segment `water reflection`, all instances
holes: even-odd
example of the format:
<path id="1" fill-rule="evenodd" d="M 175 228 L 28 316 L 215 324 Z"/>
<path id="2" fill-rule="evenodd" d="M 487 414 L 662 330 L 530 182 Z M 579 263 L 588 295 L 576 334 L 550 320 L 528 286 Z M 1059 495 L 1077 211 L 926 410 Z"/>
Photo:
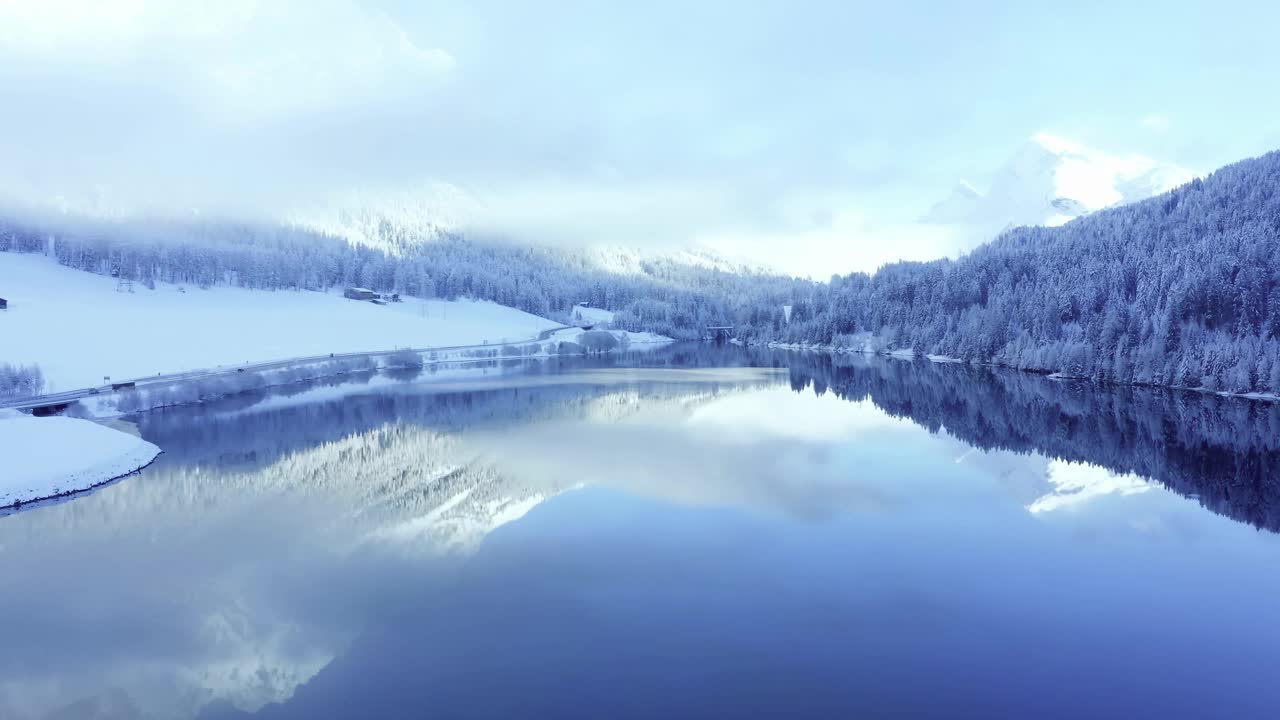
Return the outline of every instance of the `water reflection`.
<path id="1" fill-rule="evenodd" d="M 143 474 L 78 500 L 0 519 L 0 559 L 13 583 L 0 597 L 0 617 L 12 618 L 0 656 L 0 717 L 398 717 L 408 715 L 618 717 L 748 715 L 1105 716 L 1120 707 L 1137 714 L 1198 715 L 1212 707 L 1246 718 L 1277 700 L 1257 682 L 1280 658 L 1280 634 L 1248 622 L 1280 588 L 1277 539 L 1201 510 L 1274 531 L 1277 408 L 1216 397 L 1085 386 L 981 369 L 861 358 L 679 347 L 638 357 L 481 366 L 422 378 L 372 376 L 139 415 L 139 430 L 167 453 Z M 1234 657 L 1250 658 L 1250 667 L 1214 673 Z M 1064 676 L 1086 690 L 1064 694 Z"/>
<path id="2" fill-rule="evenodd" d="M 0 717 L 42 717 L 73 701 L 68 716 L 190 717 L 212 700 L 251 710 L 286 698 L 339 652 L 365 626 L 368 599 L 407 574 L 448 571 L 450 553 L 469 552 L 493 529 L 519 518 L 539 502 L 582 482 L 574 476 L 535 484 L 499 473 L 462 440 L 464 430 L 492 429 L 571 416 L 610 422 L 644 408 L 671 403 L 689 407 L 727 393 L 780 381 L 775 374 L 745 371 L 666 373 L 614 369 L 532 365 L 492 374 L 468 367 L 429 384 L 328 383 L 209 406 L 174 408 L 138 416 L 139 430 L 167 452 L 142 474 L 74 501 L 16 514 L 0 522 L 0 553 L 9 577 L 30 579 L 18 591 L 0 595 L 0 616 L 25 619 L 9 631 L 0 662 Z"/>
<path id="3" fill-rule="evenodd" d="M 828 392 L 847 400 L 868 399 L 888 415 L 907 419 L 934 432 L 942 431 L 977 449 L 1035 453 L 1055 459 L 1100 466 L 1114 473 L 1154 480 L 1215 512 L 1272 532 L 1280 531 L 1280 403 L 1261 403 L 1198 393 L 1134 387 L 1101 387 L 1086 383 L 1064 382 L 1030 374 L 924 362 L 881 362 L 863 357 L 798 355 L 790 367 L 791 387 L 798 391 Z M 1121 482 L 1132 488 L 1136 477 Z"/>

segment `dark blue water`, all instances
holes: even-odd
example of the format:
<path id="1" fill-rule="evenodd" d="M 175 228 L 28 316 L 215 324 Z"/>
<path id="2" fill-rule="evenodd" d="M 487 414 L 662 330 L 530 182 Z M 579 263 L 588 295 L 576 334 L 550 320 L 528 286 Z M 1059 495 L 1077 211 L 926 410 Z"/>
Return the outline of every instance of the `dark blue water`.
<path id="1" fill-rule="evenodd" d="M 152 469 L 79 499 L 0 518 L 1 597 L 0 718 L 732 717 L 1271 718 L 1280 713 L 1280 631 L 1272 619 L 1280 594 L 1280 410 L 1273 406 L 1201 395 L 1082 385 L 958 366 L 733 350 L 677 349 L 617 360 L 500 367 L 298 388 L 136 416 L 141 433 L 167 450 Z"/>

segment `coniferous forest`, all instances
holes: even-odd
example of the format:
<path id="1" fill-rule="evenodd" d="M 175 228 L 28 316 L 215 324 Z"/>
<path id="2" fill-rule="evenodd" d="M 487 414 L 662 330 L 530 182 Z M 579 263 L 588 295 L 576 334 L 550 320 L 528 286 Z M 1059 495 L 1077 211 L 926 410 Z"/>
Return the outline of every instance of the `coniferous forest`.
<path id="1" fill-rule="evenodd" d="M 486 299 L 548 317 L 565 317 L 572 304 L 583 302 L 616 311 L 615 325 L 685 339 L 701 338 L 707 325 L 734 325 L 736 337 L 747 343 L 782 342 L 877 350 L 907 349 L 972 361 L 1108 381 L 1247 392 L 1280 392 L 1280 152 L 1228 166 L 1164 195 L 1089 215 L 1057 228 L 1017 227 L 961 258 L 888 264 L 874 274 L 856 273 L 816 282 L 743 269 L 738 272 L 657 257 L 641 260 L 636 271 L 619 273 L 592 261 L 587 253 L 443 234 L 417 244 L 406 243 L 394 226 L 379 231 L 396 242 L 365 247 L 307 228 L 267 224 L 25 219 L 16 214 L 0 222 L 0 251 L 49 253 L 66 266 L 103 274 L 116 273 L 147 286 L 165 282 L 202 287 L 224 284 L 271 290 L 323 290 L 349 284 L 425 297 Z"/>

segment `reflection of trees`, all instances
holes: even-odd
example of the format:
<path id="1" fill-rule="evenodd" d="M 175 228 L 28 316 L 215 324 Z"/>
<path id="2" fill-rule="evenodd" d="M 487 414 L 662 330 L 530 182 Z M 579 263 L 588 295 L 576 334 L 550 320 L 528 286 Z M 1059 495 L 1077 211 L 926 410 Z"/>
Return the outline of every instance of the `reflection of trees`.
<path id="1" fill-rule="evenodd" d="M 1099 386 L 961 364 L 898 361 L 864 356 L 771 351 L 765 348 L 684 344 L 653 352 L 503 363 L 504 377 L 562 376 L 566 371 L 608 368 L 789 367 L 793 390 L 831 393 L 849 400 L 868 399 L 890 415 L 906 418 L 932 431 L 942 430 L 978 448 L 1030 453 L 1098 465 L 1118 473 L 1132 473 L 1158 481 L 1214 511 L 1261 528 L 1280 532 L 1280 405 L 1185 392 L 1127 386 Z M 617 388 L 586 384 L 530 384 L 455 392 L 446 386 L 348 387 L 335 397 L 283 406 L 256 405 L 268 397 L 279 399 L 342 382 L 291 385 L 265 394 L 232 397 L 220 403 L 155 411 L 138 417 L 143 436 L 167 450 L 161 463 L 262 466 L 289 452 L 400 421 L 443 432 L 580 415 L 586 406 Z M 688 387 L 640 383 L 643 393 L 661 396 L 688 392 Z"/>
<path id="2" fill-rule="evenodd" d="M 1280 405 L 1195 393 L 1129 386 L 1102 386 L 966 365 L 900 361 L 845 355 L 791 353 L 786 356 L 794 391 L 830 392 L 847 400 L 869 399 L 887 414 L 909 419 L 933 432 L 942 430 L 976 447 L 1046 455 L 1059 459 L 1091 463 L 1118 473 L 1132 473 L 1158 481 L 1181 494 L 1198 499 L 1205 508 L 1257 527 L 1280 532 Z"/>
<path id="3" fill-rule="evenodd" d="M 268 465 L 286 454 L 392 424 L 407 424 L 440 432 L 455 432 L 478 427 L 492 427 L 565 417 L 580 417 L 602 398 L 619 390 L 616 385 L 573 382 L 572 376 L 565 382 L 514 382 L 507 386 L 478 389 L 467 383 L 452 387 L 448 382 L 367 387 L 340 379 L 296 384 L 266 391 L 236 395 L 217 402 L 160 409 L 135 416 L 141 435 L 165 450 L 157 466 L 204 465 L 228 469 L 243 469 Z M 629 359 L 605 355 L 593 358 L 559 358 L 536 362 L 504 361 L 505 373 L 471 378 L 477 382 L 563 377 L 566 372 L 634 365 Z M 688 383 L 628 382 L 630 388 L 651 399 L 683 397 L 692 392 Z M 715 392 L 742 387 L 740 382 L 699 382 L 699 390 Z M 298 397 L 309 391 L 317 391 L 318 398 Z M 330 397 L 322 394 L 327 387 L 336 391 Z M 477 365 L 498 368 L 492 361 Z M 430 369 L 419 376 L 429 380 Z M 360 376 L 356 382 L 367 382 L 368 376 Z"/>

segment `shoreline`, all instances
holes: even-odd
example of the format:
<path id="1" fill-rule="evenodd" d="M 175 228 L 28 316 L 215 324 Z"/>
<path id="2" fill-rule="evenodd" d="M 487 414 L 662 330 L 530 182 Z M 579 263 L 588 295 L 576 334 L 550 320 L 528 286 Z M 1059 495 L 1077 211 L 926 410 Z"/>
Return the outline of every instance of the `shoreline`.
<path id="1" fill-rule="evenodd" d="M 42 501 L 75 495 L 134 474 L 153 463 L 162 452 L 161 448 L 124 429 L 82 418 L 62 417 L 36 417 L 14 412 L 0 414 L 0 457 L 5 457 L 5 465 L 0 477 L 0 509 L 16 510 Z"/>
<path id="2" fill-rule="evenodd" d="M 282 386 L 295 382 L 321 379 L 365 372 L 485 361 L 550 358 L 563 355 L 542 343 L 558 344 L 566 340 L 555 337 L 577 330 L 576 338 L 583 332 L 571 325 L 542 331 L 537 338 L 463 346 L 341 353 L 311 357 L 264 361 L 247 365 L 180 371 L 155 376 L 126 379 L 107 385 L 0 400 L 0 411 L 8 409 L 29 412 L 52 407 L 51 415 L 59 415 L 77 404 L 87 409 L 92 417 L 112 417 L 155 408 L 196 403 L 231 395 L 248 390 Z M 673 343 L 674 339 L 649 333 L 610 330 L 622 343 L 617 347 L 604 350 L 585 350 L 569 355 L 625 352 L 634 347 L 638 351 Z M 178 401 L 143 404 L 123 410 L 107 406 L 108 401 L 128 397 L 127 393 L 140 392 L 157 393 L 195 387 L 199 396 Z M 526 348 L 538 344 L 540 351 L 534 354 L 501 354 L 504 349 Z M 418 356 L 418 364 L 405 364 L 398 356 L 406 353 Z M 199 388 L 218 386 L 213 394 L 206 395 Z"/>
<path id="3" fill-rule="evenodd" d="M 14 476 L 0 478 L 0 517 L 63 499 L 72 498 L 130 477 L 152 465 L 164 450 L 138 436 L 136 431 L 112 425 L 111 420 L 130 413 L 207 402 L 243 392 L 356 374 L 364 371 L 344 369 L 311 377 L 292 377 L 286 372 L 253 374 L 263 383 L 245 387 L 224 388 L 224 392 L 175 401 L 164 391 L 185 385 L 197 386 L 198 380 L 179 380 L 168 385 L 103 393 L 69 403 L 81 405 L 87 416 L 56 415 L 40 417 L 15 410 L 0 409 L 0 455 L 5 457 Z M 454 366 L 507 361 L 549 360 L 565 356 L 543 353 L 532 355 L 425 359 L 417 366 L 388 365 L 372 368 L 372 372 L 401 369 Z M 125 393 L 152 394 L 157 395 L 124 413 L 106 404 Z M 641 351 L 673 342 L 667 339 L 646 339 L 635 343 Z M 67 451 L 80 456 L 80 461 L 64 457 Z M 620 347 L 599 354 L 626 352 Z"/>
<path id="4" fill-rule="evenodd" d="M 88 493 L 123 480 L 141 472 L 152 465 L 164 453 L 161 449 L 149 460 L 144 464 L 130 471 L 81 488 L 62 491 L 55 494 L 35 498 L 28 500 L 18 500 L 6 505 L 0 506 L 0 518 L 30 509 L 33 509 Z"/>
<path id="5" fill-rule="evenodd" d="M 1262 402 L 1280 402 L 1280 395 L 1254 392 L 1241 393 L 1215 390 L 1203 387 L 1191 387 L 1153 383 L 1101 380 L 1068 374 L 1058 371 L 1053 372 L 1029 369 L 991 362 L 969 361 L 949 356 L 933 354 L 918 354 L 911 350 L 902 349 L 877 351 L 869 349 L 849 348 L 839 348 L 831 346 L 771 342 L 764 343 L 748 343 L 774 349 L 796 352 L 821 352 L 835 355 L 854 354 L 884 357 L 902 360 L 924 359 L 937 364 L 959 364 L 995 368 L 1041 376 L 1054 380 L 1085 382 L 1096 385 L 1123 387 L 1138 387 L 1191 392 Z"/>

